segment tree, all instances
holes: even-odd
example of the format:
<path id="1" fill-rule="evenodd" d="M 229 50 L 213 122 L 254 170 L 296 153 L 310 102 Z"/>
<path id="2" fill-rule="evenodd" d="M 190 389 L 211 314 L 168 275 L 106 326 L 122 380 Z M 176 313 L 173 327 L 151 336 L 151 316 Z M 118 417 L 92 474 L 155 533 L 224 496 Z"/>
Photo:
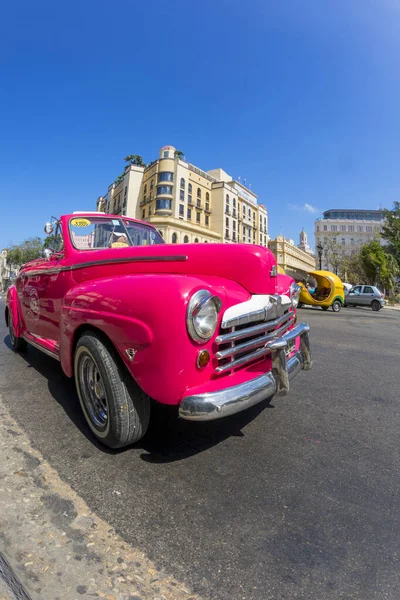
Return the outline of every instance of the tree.
<path id="1" fill-rule="evenodd" d="M 400 202 L 395 201 L 392 210 L 384 210 L 385 218 L 386 220 L 382 230 L 382 236 L 388 243 L 388 250 L 396 259 L 399 266 L 400 264 Z"/>
<path id="2" fill-rule="evenodd" d="M 184 153 L 182 152 L 184 151 L 176 150 L 175 151 L 174 156 L 175 158 L 184 159 L 185 157 Z"/>
<path id="3" fill-rule="evenodd" d="M 373 285 L 381 282 L 385 289 L 392 290 L 395 285 L 395 279 L 399 272 L 399 265 L 394 257 L 380 244 L 379 240 L 373 240 L 363 245 L 360 249 L 360 256 L 367 283 Z"/>
<path id="4" fill-rule="evenodd" d="M 56 239 L 54 234 L 51 234 L 45 237 L 47 238 L 44 239 L 43 248 L 45 249 L 50 248 L 54 248 L 55 243 Z"/>
<path id="5" fill-rule="evenodd" d="M 132 154 L 133 155 L 127 155 L 124 159 L 125 162 L 131 164 L 138 166 L 145 167 L 146 167 L 146 165 L 140 155 L 136 155 Z"/>
<path id="6" fill-rule="evenodd" d="M 8 249 L 7 256 L 7 262 L 14 267 L 19 267 L 27 262 L 38 258 L 42 256 L 43 246 L 42 240 L 38 237 L 34 238 L 29 238 L 20 244 L 14 245 Z"/>
<path id="7" fill-rule="evenodd" d="M 335 274 L 340 274 L 343 270 L 343 263 L 345 256 L 345 247 L 330 239 L 325 243 L 324 250 L 326 259 L 328 263 L 332 265 Z"/>

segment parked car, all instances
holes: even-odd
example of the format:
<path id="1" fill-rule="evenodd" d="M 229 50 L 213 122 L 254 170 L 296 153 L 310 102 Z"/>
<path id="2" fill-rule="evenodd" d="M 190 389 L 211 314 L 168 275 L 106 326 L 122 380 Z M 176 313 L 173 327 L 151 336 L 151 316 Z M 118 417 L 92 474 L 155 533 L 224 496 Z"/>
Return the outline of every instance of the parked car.
<path id="1" fill-rule="evenodd" d="M 373 311 L 379 311 L 385 304 L 384 295 L 376 286 L 364 285 L 357 285 L 347 292 L 345 296 L 345 300 L 346 306 L 370 306 Z"/>
<path id="2" fill-rule="evenodd" d="M 121 447 L 139 440 L 145 433 L 149 423 L 151 400 L 179 407 L 179 416 L 184 419 L 208 421 L 236 413 L 274 395 L 288 393 L 290 380 L 300 372 L 312 367 L 307 323 L 297 323 L 296 309 L 300 293 L 299 287 L 289 276 L 278 274 L 274 255 L 267 249 L 254 245 L 200 244 L 166 245 L 159 232 L 149 224 L 125 217 L 100 213 L 74 213 L 46 226 L 45 231 L 56 235 L 53 247 L 44 258 L 23 265 L 15 284 L 8 291 L 5 313 L 13 349 L 22 351 L 28 343 L 59 361 L 67 377 L 74 376 L 81 407 L 91 430 L 100 441 L 111 447 Z"/>

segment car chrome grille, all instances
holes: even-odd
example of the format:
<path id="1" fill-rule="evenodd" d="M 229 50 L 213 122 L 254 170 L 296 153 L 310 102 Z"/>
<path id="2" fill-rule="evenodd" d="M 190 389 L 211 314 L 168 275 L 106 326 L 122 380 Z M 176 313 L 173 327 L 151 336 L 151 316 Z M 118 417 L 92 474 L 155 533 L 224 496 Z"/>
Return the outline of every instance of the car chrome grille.
<path id="1" fill-rule="evenodd" d="M 224 328 L 221 325 L 221 332 L 217 337 L 215 341 L 218 346 L 218 350 L 215 356 L 219 363 L 214 372 L 220 374 L 225 373 L 261 359 L 272 352 L 276 347 L 277 338 L 279 339 L 295 322 L 295 313 L 291 312 L 288 309 L 283 315 L 272 320 L 256 322 L 252 321 L 251 325 L 247 324 L 240 325 L 236 327 Z"/>

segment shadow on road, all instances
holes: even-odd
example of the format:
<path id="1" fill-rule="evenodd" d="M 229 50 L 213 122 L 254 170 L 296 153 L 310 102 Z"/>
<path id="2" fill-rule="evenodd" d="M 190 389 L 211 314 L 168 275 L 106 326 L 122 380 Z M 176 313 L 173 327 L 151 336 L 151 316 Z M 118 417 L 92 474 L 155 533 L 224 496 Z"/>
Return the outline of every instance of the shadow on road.
<path id="1" fill-rule="evenodd" d="M 202 423 L 185 421 L 178 418 L 177 407 L 171 407 L 154 402 L 152 406 L 152 415 L 148 432 L 143 439 L 136 444 L 127 448 L 114 450 L 106 447 L 97 441 L 87 425 L 81 410 L 75 387 L 74 380 L 67 377 L 55 360 L 29 345 L 27 350 L 18 354 L 26 363 L 28 368 L 33 368 L 47 380 L 49 392 L 56 402 L 61 406 L 68 417 L 82 434 L 97 448 L 102 452 L 110 454 L 118 454 L 134 448 L 144 450 L 140 458 L 147 462 L 157 464 L 179 461 L 200 453 L 216 445 L 233 436 L 240 437 L 244 435 L 242 429 L 253 420 L 266 408 L 274 408 L 270 399 L 234 416 L 215 421 Z M 4 339 L 5 345 L 13 352 L 8 334 Z"/>

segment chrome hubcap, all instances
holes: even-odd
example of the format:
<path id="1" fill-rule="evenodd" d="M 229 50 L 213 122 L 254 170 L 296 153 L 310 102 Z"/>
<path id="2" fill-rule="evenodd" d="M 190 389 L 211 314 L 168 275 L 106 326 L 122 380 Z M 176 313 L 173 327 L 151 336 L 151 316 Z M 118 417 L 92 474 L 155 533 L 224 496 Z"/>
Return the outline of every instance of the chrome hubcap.
<path id="1" fill-rule="evenodd" d="M 96 364 L 90 356 L 86 355 L 81 358 L 79 365 L 79 381 L 81 396 L 91 421 L 96 428 L 103 431 L 106 427 L 108 419 L 108 409 L 105 388 L 99 371 Z"/>

